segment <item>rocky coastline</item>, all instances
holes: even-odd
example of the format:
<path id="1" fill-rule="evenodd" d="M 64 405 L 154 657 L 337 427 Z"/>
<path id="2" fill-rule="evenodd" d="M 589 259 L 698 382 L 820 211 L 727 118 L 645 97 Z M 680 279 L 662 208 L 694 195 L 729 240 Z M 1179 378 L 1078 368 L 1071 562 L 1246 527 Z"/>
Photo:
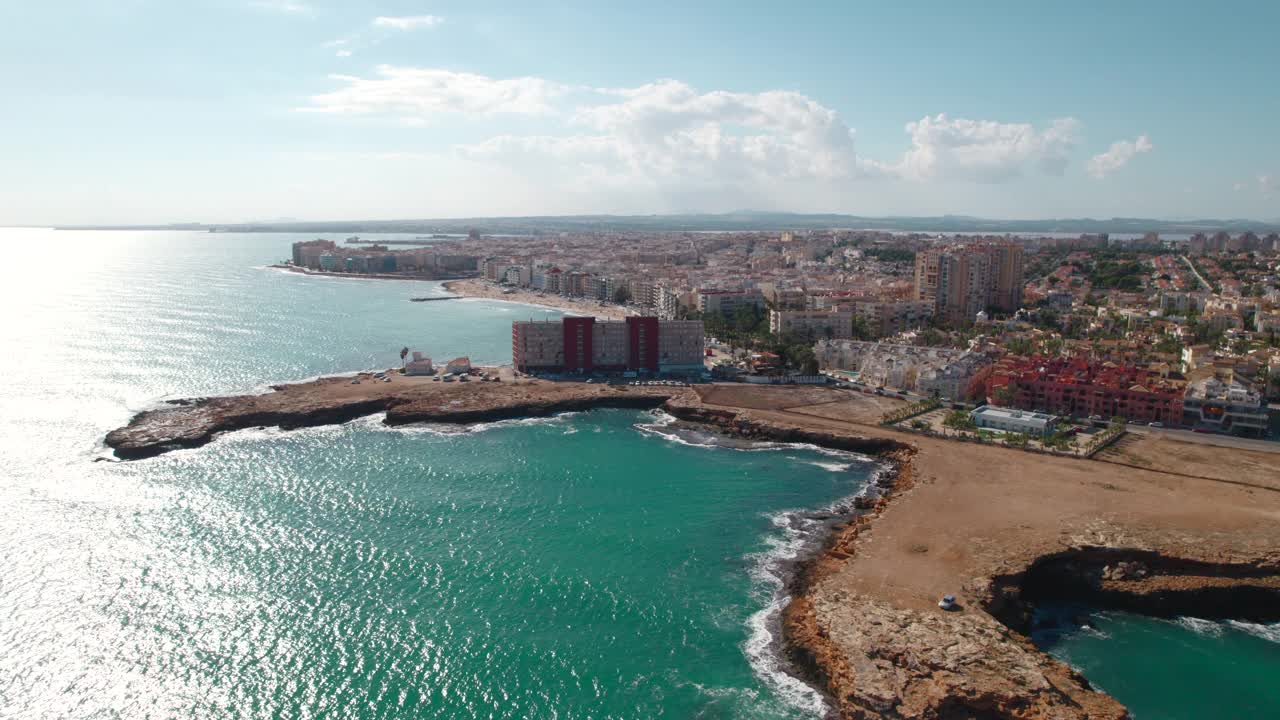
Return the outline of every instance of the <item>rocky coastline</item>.
<path id="1" fill-rule="evenodd" d="M 467 424 L 601 408 L 653 409 L 683 388 L 656 386 L 614 386 L 585 383 L 555 383 L 529 379 L 501 382 L 441 382 L 430 377 L 405 377 L 392 370 L 393 381 L 386 384 L 367 372 L 352 376 L 324 377 L 309 382 L 277 385 L 264 394 L 199 398 L 168 402 L 160 407 L 137 413 L 127 425 L 107 433 L 105 443 L 120 460 L 135 460 L 156 456 L 169 451 L 206 445 L 222 433 L 261 427 L 277 427 L 285 430 L 344 423 L 367 415 L 386 413 L 386 424 L 435 423 Z"/>
<path id="2" fill-rule="evenodd" d="M 409 378 L 354 386 L 344 377 L 276 387 L 266 395 L 195 399 L 142 413 L 106 438 L 120 458 L 133 459 L 208 442 L 221 432 L 266 424 L 288 428 L 339 422 L 384 411 L 387 423 L 470 423 L 604 407 L 661 408 L 678 419 L 744 439 L 802 443 L 878 456 L 892 465 L 873 492 L 836 520 L 824 549 L 799 565 L 782 618 L 785 651 L 797 673 L 827 693 L 834 718 L 1074 720 L 1129 718 L 1128 710 L 1069 667 L 1036 648 L 1029 637 L 1038 603 L 1065 600 L 1164 617 L 1184 615 L 1263 622 L 1280 620 L 1280 537 L 1273 531 L 1280 512 L 1280 472 L 1247 484 L 1095 461 L 1033 456 L 1015 450 L 908 435 L 858 420 L 844 408 L 867 402 L 842 391 L 712 386 L 636 386 L 530 380 L 461 384 Z M 948 613 L 935 606 L 939 591 L 955 592 L 961 610 Z M 1196 453 L 1227 452 L 1217 448 L 1197 448 Z"/>
<path id="3" fill-rule="evenodd" d="M 1031 522 L 1017 525 L 1016 541 L 989 548 L 965 564 L 972 573 L 958 589 L 962 605 L 958 613 L 937 609 L 934 596 L 918 604 L 884 588 L 895 581 L 892 575 L 874 588 L 858 575 L 860 556 L 880 551 L 887 539 L 907 556 L 923 557 L 935 551 L 932 536 L 914 543 L 897 536 L 903 501 L 947 491 L 938 470 L 982 469 L 981 459 L 989 459 L 994 474 L 1017 452 L 1001 448 L 965 449 L 948 458 L 954 445 L 924 441 L 872 426 L 844 429 L 803 417 L 810 410 L 712 407 L 680 397 L 666 402 L 665 409 L 681 419 L 713 425 L 731 434 L 750 439 L 802 442 L 878 455 L 893 467 L 880 483 L 879 493 L 863 500 L 854 513 L 837 523 L 824 549 L 799 565 L 783 616 L 784 648 L 795 672 L 828 694 L 832 717 L 856 719 L 883 718 L 1001 718 L 1070 720 L 1130 718 L 1129 710 L 1113 698 L 1095 690 L 1084 676 L 1043 652 L 1030 639 L 1037 605 L 1044 602 L 1069 602 L 1166 618 L 1184 616 L 1264 622 L 1280 621 L 1280 539 L 1246 523 L 1247 543 L 1232 542 L 1230 531 L 1186 532 L 1177 520 L 1136 516 L 1117 524 L 1099 516 L 1085 526 L 1057 522 L 1051 539 Z M 1089 492 L 1103 496 L 1132 491 L 1109 480 L 1133 473 L 1104 463 L 1055 461 L 1067 473 L 1093 479 Z M 930 536 L 941 534 L 965 512 L 963 501 L 953 502 Z M 986 540 L 970 536 L 964 541 L 986 544 Z M 1261 518 L 1277 510 L 1272 502 Z M 1017 498 L 1008 498 L 1013 513 Z"/>

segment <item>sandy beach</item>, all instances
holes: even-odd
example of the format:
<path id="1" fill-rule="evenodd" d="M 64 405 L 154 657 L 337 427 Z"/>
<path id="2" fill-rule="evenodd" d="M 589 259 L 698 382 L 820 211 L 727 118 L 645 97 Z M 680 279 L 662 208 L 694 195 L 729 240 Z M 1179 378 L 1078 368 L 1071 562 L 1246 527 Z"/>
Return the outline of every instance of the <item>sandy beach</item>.
<path id="1" fill-rule="evenodd" d="M 444 287 L 451 292 L 462 296 L 484 298 L 551 308 L 577 315 L 594 316 L 599 318 L 620 319 L 637 313 L 623 306 L 611 304 L 602 304 L 595 300 L 574 299 L 552 294 L 543 294 L 531 290 L 515 288 L 511 293 L 502 292 L 504 289 L 490 282 L 474 279 L 445 281 Z"/>

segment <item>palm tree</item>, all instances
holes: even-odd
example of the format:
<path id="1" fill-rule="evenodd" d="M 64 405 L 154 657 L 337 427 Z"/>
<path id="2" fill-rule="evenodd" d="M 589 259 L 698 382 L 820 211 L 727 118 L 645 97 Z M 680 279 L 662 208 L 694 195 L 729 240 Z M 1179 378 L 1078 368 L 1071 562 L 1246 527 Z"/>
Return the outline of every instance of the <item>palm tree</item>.
<path id="1" fill-rule="evenodd" d="M 402 362 L 402 369 L 405 364 L 405 360 L 409 352 L 409 348 L 406 346 L 401 349 L 400 354 L 400 358 Z"/>

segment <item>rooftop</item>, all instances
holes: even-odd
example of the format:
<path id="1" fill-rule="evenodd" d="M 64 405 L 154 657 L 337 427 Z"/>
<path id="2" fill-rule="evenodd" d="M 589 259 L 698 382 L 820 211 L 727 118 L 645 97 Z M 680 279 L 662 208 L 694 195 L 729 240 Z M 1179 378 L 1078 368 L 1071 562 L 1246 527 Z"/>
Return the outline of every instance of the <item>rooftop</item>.
<path id="1" fill-rule="evenodd" d="M 1047 423 L 1055 420 L 1056 416 L 1044 413 L 1019 410 L 988 405 L 983 405 L 973 411 L 973 414 L 999 419 L 1011 419 L 1039 421 Z"/>

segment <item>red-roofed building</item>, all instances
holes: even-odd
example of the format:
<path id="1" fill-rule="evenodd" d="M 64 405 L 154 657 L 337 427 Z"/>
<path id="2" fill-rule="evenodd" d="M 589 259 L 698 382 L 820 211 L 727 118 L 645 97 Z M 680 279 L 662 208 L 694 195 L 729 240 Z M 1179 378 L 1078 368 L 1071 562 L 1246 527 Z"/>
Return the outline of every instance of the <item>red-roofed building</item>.
<path id="1" fill-rule="evenodd" d="M 1145 423 L 1160 422 L 1166 425 L 1181 425 L 1184 383 L 1144 368 L 1106 363 L 1093 362 L 1080 358 L 1054 358 L 1009 356 L 997 363 L 986 380 L 985 392 L 990 404 L 1078 417 L 1099 416 L 1104 418 L 1119 417 Z"/>

